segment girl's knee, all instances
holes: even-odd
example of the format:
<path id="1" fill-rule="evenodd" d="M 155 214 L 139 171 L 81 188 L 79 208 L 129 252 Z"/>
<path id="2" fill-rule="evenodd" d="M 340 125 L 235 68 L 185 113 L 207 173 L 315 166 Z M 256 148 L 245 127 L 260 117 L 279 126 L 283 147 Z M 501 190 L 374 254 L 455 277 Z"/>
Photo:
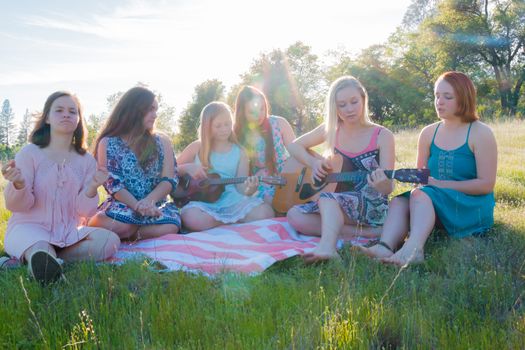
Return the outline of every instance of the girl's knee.
<path id="1" fill-rule="evenodd" d="M 301 226 L 303 214 L 300 210 L 294 207 L 293 207 L 288 211 L 287 215 L 287 219 L 289 224 L 296 229 Z"/>
<path id="2" fill-rule="evenodd" d="M 179 232 L 179 226 L 178 226 L 174 224 L 165 224 L 165 231 L 169 233 L 175 234 Z"/>
<path id="3" fill-rule="evenodd" d="M 408 212 L 409 204 L 409 203 L 407 199 L 402 197 L 395 197 L 390 201 L 389 206 L 389 210 L 398 209 L 406 209 Z"/>
<path id="4" fill-rule="evenodd" d="M 318 201 L 318 204 L 319 208 L 329 206 L 335 206 L 339 207 L 339 203 L 335 199 L 327 197 L 320 197 Z"/>
<path id="5" fill-rule="evenodd" d="M 95 231 L 90 234 L 89 239 L 92 240 L 95 246 L 98 247 L 98 253 L 94 255 L 98 255 L 98 260 L 105 260 L 111 257 L 117 252 L 120 245 L 120 240 L 119 236 L 115 233 L 111 231 L 104 229 L 100 229 Z"/>
<path id="6" fill-rule="evenodd" d="M 137 228 L 135 225 L 131 224 L 119 223 L 119 224 L 112 227 L 111 231 L 118 235 L 119 239 L 128 239 L 132 237 L 136 232 Z"/>
<path id="7" fill-rule="evenodd" d="M 256 215 L 258 219 L 265 219 L 272 218 L 275 216 L 275 212 L 274 212 L 272 207 L 269 205 L 265 203 L 255 208 L 257 215 Z"/>
<path id="8" fill-rule="evenodd" d="M 411 193 L 410 200 L 413 201 L 430 201 L 430 197 L 423 191 L 419 188 L 417 188 L 411 191 Z"/>
<path id="9" fill-rule="evenodd" d="M 104 260 L 108 259 L 114 255 L 118 250 L 120 245 L 120 239 L 118 235 L 108 230 L 108 234 L 106 238 L 107 241 L 104 247 L 103 254 L 103 258 Z"/>
<path id="10" fill-rule="evenodd" d="M 191 231 L 201 231 L 215 226 L 215 220 L 211 216 L 197 208 L 191 208 L 186 210 L 181 213 L 181 220 L 184 227 Z"/>

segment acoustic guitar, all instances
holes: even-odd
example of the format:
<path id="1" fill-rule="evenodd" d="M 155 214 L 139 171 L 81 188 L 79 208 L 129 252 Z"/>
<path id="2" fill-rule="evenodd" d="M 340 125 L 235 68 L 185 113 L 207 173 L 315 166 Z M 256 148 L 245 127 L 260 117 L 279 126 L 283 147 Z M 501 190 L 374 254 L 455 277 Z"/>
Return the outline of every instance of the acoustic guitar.
<path id="1" fill-rule="evenodd" d="M 280 174 L 285 180 L 286 186 L 277 187 L 272 205 L 277 212 L 282 214 L 287 212 L 292 206 L 305 203 L 318 198 L 321 192 L 336 192 L 337 184 L 342 182 L 353 183 L 357 183 L 363 180 L 371 172 L 367 171 L 362 171 L 340 172 L 342 168 L 343 160 L 340 155 L 335 155 L 332 160 L 332 172 L 327 175 L 323 181 L 318 181 L 312 182 L 312 170 L 294 158 L 290 158 L 286 161 Z M 385 170 L 385 175 L 390 179 L 395 179 L 401 182 L 427 184 L 430 173 L 429 169 L 398 169 L 396 170 Z"/>
<path id="2" fill-rule="evenodd" d="M 174 202 L 178 207 L 182 207 L 190 201 L 200 201 L 212 203 L 217 201 L 224 191 L 226 185 L 243 183 L 248 177 L 222 178 L 217 174 L 208 174 L 207 178 L 198 180 L 194 179 L 189 175 L 180 176 L 178 185 L 170 194 Z M 258 181 L 274 185 L 281 186 L 286 185 L 286 180 L 279 176 L 258 176 Z"/>

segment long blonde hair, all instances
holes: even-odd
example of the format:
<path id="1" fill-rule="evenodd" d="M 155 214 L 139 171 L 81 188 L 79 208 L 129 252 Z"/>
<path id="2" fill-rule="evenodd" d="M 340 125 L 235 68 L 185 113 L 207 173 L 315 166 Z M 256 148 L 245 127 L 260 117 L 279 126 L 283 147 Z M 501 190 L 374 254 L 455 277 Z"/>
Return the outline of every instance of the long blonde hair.
<path id="1" fill-rule="evenodd" d="M 366 90 L 362 84 L 354 76 L 342 76 L 333 82 L 330 87 L 327 96 L 325 104 L 325 112 L 324 119 L 326 138 L 325 144 L 326 150 L 330 155 L 334 155 L 334 149 L 336 142 L 336 135 L 338 124 L 340 121 L 337 114 L 336 95 L 340 90 L 350 87 L 357 89 L 363 101 L 363 105 L 362 118 L 366 124 L 371 124 L 372 122 L 369 115 L 368 102 L 368 95 Z"/>
<path id="2" fill-rule="evenodd" d="M 201 143 L 199 151 L 199 159 L 204 167 L 210 167 L 210 157 L 212 141 L 212 137 L 211 126 L 214 119 L 218 116 L 224 113 L 228 114 L 233 123 L 232 109 L 225 103 L 218 101 L 212 101 L 203 108 L 200 115 L 199 138 Z M 228 140 L 233 143 L 238 144 L 237 140 L 232 129 L 232 131 Z"/>

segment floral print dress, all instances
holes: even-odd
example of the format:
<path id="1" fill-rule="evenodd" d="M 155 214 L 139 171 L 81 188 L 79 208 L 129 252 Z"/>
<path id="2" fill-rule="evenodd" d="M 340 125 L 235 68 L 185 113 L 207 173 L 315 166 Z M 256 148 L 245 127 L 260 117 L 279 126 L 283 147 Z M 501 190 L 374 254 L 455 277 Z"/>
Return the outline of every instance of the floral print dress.
<path id="1" fill-rule="evenodd" d="M 345 214 L 355 223 L 371 226 L 382 226 L 386 217 L 388 206 L 388 197 L 380 193 L 370 186 L 365 178 L 359 182 L 354 184 L 344 183 L 339 183 L 334 193 L 326 192 L 322 192 L 319 198 L 328 198 L 335 199 L 339 204 Z M 335 152 L 342 155 L 343 159 L 343 167 L 342 172 L 359 171 L 371 171 L 379 168 L 379 150 L 377 147 L 377 138 L 382 128 L 378 126 L 374 131 L 370 142 L 367 148 L 361 152 L 355 153 L 345 152 L 338 149 L 336 144 Z M 312 201 L 295 207 L 304 213 L 319 213 L 318 201 Z"/>
<path id="2" fill-rule="evenodd" d="M 180 229 L 181 223 L 179 210 L 174 203 L 168 202 L 166 197 L 160 200 L 155 205 L 161 210 L 162 215 L 158 217 L 147 216 L 143 216 L 114 197 L 115 193 L 123 189 L 129 191 L 138 201 L 150 194 L 161 181 L 169 181 L 175 189 L 178 182 L 178 178 L 175 171 L 174 178 L 161 177 L 164 157 L 164 153 L 161 141 L 159 136 L 155 134 L 155 139 L 158 155 L 157 159 L 151 162 L 146 168 L 142 168 L 136 155 L 124 141 L 119 137 L 109 137 L 107 145 L 107 168 L 109 172 L 109 177 L 104 186 L 109 195 L 107 199 L 99 206 L 99 211 L 103 212 L 109 217 L 121 222 L 138 225 L 169 224 L 176 224 Z"/>
<path id="3" fill-rule="evenodd" d="M 271 126 L 275 152 L 276 169 L 277 173 L 281 173 L 285 161 L 289 158 L 289 154 L 284 144 L 284 141 L 277 117 L 273 116 L 269 116 L 269 121 Z M 255 151 L 256 155 L 255 162 L 252 162 L 251 171 L 252 174 L 258 176 L 266 176 L 277 175 L 275 174 L 270 174 L 265 164 L 265 148 L 266 144 L 264 138 L 260 137 L 255 144 Z M 257 197 L 263 199 L 268 195 L 273 198 L 275 194 L 275 186 L 273 185 L 260 182 L 257 193 Z"/>

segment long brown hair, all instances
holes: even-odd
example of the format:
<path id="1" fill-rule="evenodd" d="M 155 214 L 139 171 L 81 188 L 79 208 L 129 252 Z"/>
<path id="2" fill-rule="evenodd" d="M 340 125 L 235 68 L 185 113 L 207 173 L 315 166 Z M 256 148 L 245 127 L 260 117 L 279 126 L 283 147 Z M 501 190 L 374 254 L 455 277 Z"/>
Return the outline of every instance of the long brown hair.
<path id="1" fill-rule="evenodd" d="M 34 128 L 30 134 L 29 141 L 34 144 L 39 146 L 40 148 L 44 148 L 48 146 L 51 139 L 50 126 L 47 122 L 53 102 L 60 97 L 67 96 L 73 99 L 76 104 L 79 117 L 79 121 L 72 137 L 72 144 L 76 152 L 81 155 L 85 154 L 87 149 L 85 137 L 87 133 L 87 130 L 84 124 L 81 105 L 79 99 L 71 93 L 66 91 L 58 91 L 51 94 L 47 99 L 44 105 L 43 113 L 36 115 L 37 119 Z"/>
<path id="2" fill-rule="evenodd" d="M 228 114 L 232 119 L 232 112 L 230 107 L 225 103 L 217 101 L 213 101 L 206 105 L 202 110 L 200 115 L 199 138 L 201 143 L 199 151 L 199 158 L 203 166 L 208 168 L 210 165 L 210 157 L 212 141 L 212 137 L 211 126 L 214 119 L 221 114 Z M 232 131 L 229 138 L 230 142 L 237 144 L 235 136 Z"/>
<path id="3" fill-rule="evenodd" d="M 255 150 L 249 146 L 247 140 L 250 133 L 250 128 L 254 126 L 249 124 L 245 112 L 246 106 L 249 102 L 255 99 L 261 100 L 264 106 L 264 114 L 262 123 L 255 126 L 260 129 L 262 136 L 265 141 L 265 164 L 270 174 L 274 174 L 276 170 L 275 162 L 274 143 L 271 126 L 269 120 L 269 106 L 266 97 L 262 91 L 252 86 L 243 86 L 237 97 L 235 107 L 235 115 L 234 134 L 239 141 L 247 150 L 251 162 L 254 162 L 256 157 Z"/>
<path id="4" fill-rule="evenodd" d="M 140 164 L 143 168 L 158 157 L 158 153 L 154 136 L 154 130 L 148 130 L 144 127 L 143 120 L 146 115 L 149 111 L 155 99 L 155 93 L 144 87 L 139 86 L 129 89 L 118 101 L 97 138 L 95 144 L 94 153 L 95 159 L 97 156 L 98 146 L 100 141 L 105 137 L 119 136 L 117 137 L 128 136 L 128 145 L 137 156 Z"/>

